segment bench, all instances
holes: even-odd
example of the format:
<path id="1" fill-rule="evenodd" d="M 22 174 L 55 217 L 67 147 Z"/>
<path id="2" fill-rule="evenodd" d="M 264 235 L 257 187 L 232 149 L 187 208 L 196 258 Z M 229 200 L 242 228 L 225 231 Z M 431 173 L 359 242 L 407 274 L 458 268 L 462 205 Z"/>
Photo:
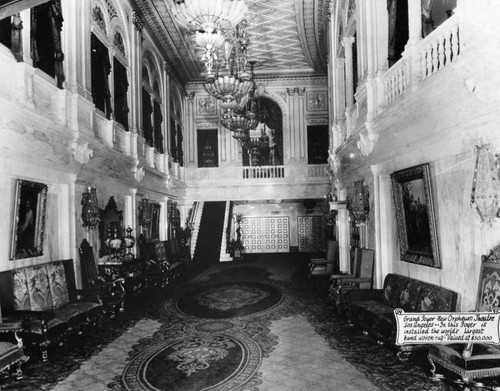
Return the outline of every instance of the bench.
<path id="1" fill-rule="evenodd" d="M 69 259 L 42 264 L 5 271 L 0 273 L 0 293 L 3 316 L 8 318 L 22 321 L 23 330 L 22 331 L 23 339 L 39 346 L 43 361 L 48 360 L 48 346 L 56 342 L 63 342 L 74 332 L 80 332 L 90 324 L 95 323 L 99 320 L 102 314 L 102 305 L 96 302 L 88 301 L 78 301 L 73 261 Z"/>
<path id="2" fill-rule="evenodd" d="M 411 351 L 418 347 L 425 347 L 421 345 L 409 345 L 399 346 L 395 344 L 397 332 L 397 325 L 394 310 L 400 308 L 407 312 L 456 312 L 458 295 L 457 293 L 448 289 L 419 280 L 404 276 L 390 273 L 385 276 L 383 289 L 364 289 L 352 290 L 348 292 L 348 314 L 350 323 L 361 327 L 363 331 L 376 338 L 377 342 L 390 345 L 398 351 L 398 358 L 406 359 Z"/>

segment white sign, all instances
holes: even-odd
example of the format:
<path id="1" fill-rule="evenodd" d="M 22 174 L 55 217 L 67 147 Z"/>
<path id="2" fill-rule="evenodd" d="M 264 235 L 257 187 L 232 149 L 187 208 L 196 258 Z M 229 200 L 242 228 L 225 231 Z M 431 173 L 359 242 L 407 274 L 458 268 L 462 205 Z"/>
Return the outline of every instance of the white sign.
<path id="1" fill-rule="evenodd" d="M 500 343 L 499 331 L 500 317 L 500 312 L 475 312 L 417 313 L 406 313 L 401 309 L 396 309 L 394 312 L 397 324 L 397 328 L 396 345 L 467 343 L 477 342 L 479 343 L 496 344 Z"/>

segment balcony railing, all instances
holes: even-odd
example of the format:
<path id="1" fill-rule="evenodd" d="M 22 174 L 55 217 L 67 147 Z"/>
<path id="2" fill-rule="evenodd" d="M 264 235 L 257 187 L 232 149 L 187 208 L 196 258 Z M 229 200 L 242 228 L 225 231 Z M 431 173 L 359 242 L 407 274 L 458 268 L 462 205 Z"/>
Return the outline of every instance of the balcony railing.
<path id="1" fill-rule="evenodd" d="M 265 166 L 263 167 L 244 167 L 242 171 L 242 179 L 253 179 L 274 178 L 285 178 L 285 166 Z"/>
<path id="2" fill-rule="evenodd" d="M 420 42 L 419 47 L 420 69 L 422 79 L 425 79 L 457 59 L 460 54 L 460 42 L 458 18 L 452 17 L 444 22 L 425 39 Z"/>
<path id="3" fill-rule="evenodd" d="M 411 84 L 424 80 L 433 74 L 444 68 L 452 62 L 456 60 L 460 54 L 461 46 L 459 30 L 459 20 L 457 16 L 452 16 L 439 26 L 430 34 L 425 38 L 417 43 L 414 47 L 410 47 L 400 60 L 381 76 L 382 94 L 382 105 L 386 105 L 397 97 L 403 94 L 409 88 Z"/>

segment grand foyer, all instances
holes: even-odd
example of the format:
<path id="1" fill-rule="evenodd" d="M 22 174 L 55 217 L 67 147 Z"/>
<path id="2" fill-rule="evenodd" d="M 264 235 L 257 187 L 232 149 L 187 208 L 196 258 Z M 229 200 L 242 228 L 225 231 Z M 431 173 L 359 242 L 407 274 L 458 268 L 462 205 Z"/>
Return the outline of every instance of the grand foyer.
<path id="1" fill-rule="evenodd" d="M 77 286 L 82 284 L 78 248 L 86 238 L 95 250 L 98 261 L 106 262 L 105 235 L 82 219 L 82 198 L 93 187 L 100 210 L 113 199 L 122 215 L 122 228 L 131 227 L 136 243 L 131 251 L 138 255 L 140 234 L 149 242 L 172 240 L 181 229 L 192 229 L 191 250 L 194 254 L 204 203 L 224 202 L 217 263 L 234 262 L 229 247 L 239 225 L 247 256 L 284 253 L 308 255 L 324 250 L 325 239 L 334 237 L 339 242 L 339 269 L 348 272 L 351 246 L 375 249 L 375 287 L 381 287 L 386 273 L 397 273 L 455 290 L 460 296 L 460 309 L 474 309 L 481 257 L 499 241 L 496 175 L 475 176 L 477 157 L 485 157 L 494 173 L 499 134 L 496 128 L 499 98 L 497 2 L 447 1 L 248 1 L 249 60 L 255 61 L 255 78 L 261 98 L 276 115 L 278 159 L 271 163 L 267 149 L 257 165 L 221 123 L 221 107 L 203 86 L 206 71 L 190 35 L 175 22 L 167 1 L 80 1 L 8 0 L 0 2 L 1 35 L 0 56 L 1 201 L 0 246 L 0 272 L 73 258 Z M 401 226 L 395 211 L 391 173 L 428 163 L 435 218 L 435 250 L 439 260 L 437 267 L 402 260 L 398 236 Z M 42 225 L 39 221 L 35 250 L 23 248 L 16 236 L 24 214 L 23 182 L 47 186 Z M 472 187 L 477 181 L 486 185 L 484 206 Z M 154 212 L 155 219 L 143 219 L 144 204 Z"/>

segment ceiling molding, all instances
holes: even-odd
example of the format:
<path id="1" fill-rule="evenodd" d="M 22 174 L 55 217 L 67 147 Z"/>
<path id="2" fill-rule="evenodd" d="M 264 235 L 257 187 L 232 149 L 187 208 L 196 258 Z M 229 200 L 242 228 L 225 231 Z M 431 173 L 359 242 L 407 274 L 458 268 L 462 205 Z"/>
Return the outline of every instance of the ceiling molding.
<path id="1" fill-rule="evenodd" d="M 249 60 L 256 60 L 256 77 L 282 77 L 319 74 L 326 76 L 327 71 L 325 54 L 328 49 L 321 46 L 326 43 L 328 23 L 327 13 L 330 0 L 245 0 L 249 9 L 248 14 L 250 43 L 248 51 Z M 193 44 L 193 39 L 183 28 L 179 27 L 171 14 L 169 5 L 173 0 L 133 0 L 135 7 L 141 15 L 154 42 L 161 48 L 166 60 L 176 76 L 184 83 L 204 79 L 204 67 L 197 54 Z"/>
<path id="2" fill-rule="evenodd" d="M 0 20 L 18 13 L 24 10 L 32 8 L 45 3 L 50 0 L 0 0 Z"/>

